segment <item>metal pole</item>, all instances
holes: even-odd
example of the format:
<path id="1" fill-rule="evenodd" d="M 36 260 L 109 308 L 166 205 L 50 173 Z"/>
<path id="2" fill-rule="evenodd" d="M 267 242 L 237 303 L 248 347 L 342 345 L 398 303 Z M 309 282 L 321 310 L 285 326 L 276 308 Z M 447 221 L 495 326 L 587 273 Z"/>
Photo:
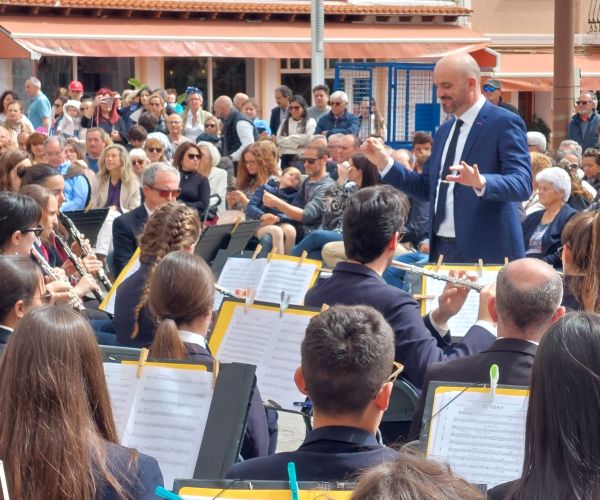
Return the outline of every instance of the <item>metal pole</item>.
<path id="1" fill-rule="evenodd" d="M 324 83 L 324 7 L 323 0 L 311 0 L 311 35 L 312 47 L 311 82 L 313 88 L 316 85 Z"/>
<path id="2" fill-rule="evenodd" d="M 554 114 L 552 132 L 552 147 L 556 151 L 561 141 L 567 139 L 567 128 L 573 109 L 574 89 L 574 2 L 559 0 L 554 0 L 554 59 L 553 102 Z"/>

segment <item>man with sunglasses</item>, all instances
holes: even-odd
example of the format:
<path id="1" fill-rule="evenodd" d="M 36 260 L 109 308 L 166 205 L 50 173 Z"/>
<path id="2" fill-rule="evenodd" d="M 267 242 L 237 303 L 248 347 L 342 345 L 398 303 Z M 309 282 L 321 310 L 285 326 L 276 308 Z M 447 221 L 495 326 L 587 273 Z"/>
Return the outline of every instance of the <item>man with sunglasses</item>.
<path id="1" fill-rule="evenodd" d="M 351 113 L 346 109 L 349 101 L 347 94 L 342 91 L 337 91 L 331 94 L 330 99 L 331 110 L 319 118 L 315 133 L 324 135 L 328 137 L 333 134 L 339 133 L 344 134 L 358 135 L 360 125 L 358 116 Z"/>
<path id="2" fill-rule="evenodd" d="M 142 173 L 142 187 L 144 195 L 144 203 L 131 211 L 116 218 L 113 223 L 113 244 L 114 248 L 113 259 L 115 277 L 119 274 L 133 256 L 138 245 L 137 239 L 148 219 L 149 214 L 165 203 L 176 200 L 180 193 L 180 174 L 177 169 L 166 163 L 158 162 L 152 164 Z"/>
<path id="3" fill-rule="evenodd" d="M 597 98 L 594 92 L 588 91 L 581 91 L 579 98 L 575 101 L 576 107 L 576 111 L 571 120 L 568 127 L 568 135 L 569 139 L 577 141 L 581 146 L 584 151 L 589 148 L 594 148 L 598 147 L 600 120 L 600 116 L 597 112 Z"/>
<path id="4" fill-rule="evenodd" d="M 348 481 L 360 470 L 397 458 L 397 452 L 379 443 L 375 437 L 384 412 L 388 406 L 394 380 L 401 371 L 401 365 L 395 364 L 393 359 L 394 343 L 392 330 L 381 314 L 371 307 L 358 305 L 353 307 L 335 306 L 311 319 L 301 346 L 301 366 L 295 371 L 294 380 L 301 393 L 309 397 L 313 407 L 313 427 L 298 450 L 249 460 L 234 465 L 226 475 L 230 479 L 253 480 L 288 480 L 288 462 L 295 462 L 297 477 L 303 481 Z"/>
<path id="5" fill-rule="evenodd" d="M 517 108 L 511 104 L 504 101 L 502 95 L 502 85 L 500 81 L 494 79 L 490 79 L 484 84 L 482 88 L 484 95 L 488 101 L 493 104 L 501 107 L 518 115 L 520 114 Z"/>

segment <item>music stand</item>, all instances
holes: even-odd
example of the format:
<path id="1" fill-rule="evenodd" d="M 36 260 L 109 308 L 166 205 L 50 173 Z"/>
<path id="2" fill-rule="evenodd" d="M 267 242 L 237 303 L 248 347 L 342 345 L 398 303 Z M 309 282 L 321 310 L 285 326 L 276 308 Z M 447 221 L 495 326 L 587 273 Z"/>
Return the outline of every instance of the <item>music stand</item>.
<path id="1" fill-rule="evenodd" d="M 82 210 L 67 212 L 65 213 L 72 221 L 80 232 L 84 234 L 86 239 L 88 239 L 94 247 L 101 227 L 105 220 L 109 210 L 108 208 L 102 208 L 100 209 L 94 209 L 86 211 Z"/>

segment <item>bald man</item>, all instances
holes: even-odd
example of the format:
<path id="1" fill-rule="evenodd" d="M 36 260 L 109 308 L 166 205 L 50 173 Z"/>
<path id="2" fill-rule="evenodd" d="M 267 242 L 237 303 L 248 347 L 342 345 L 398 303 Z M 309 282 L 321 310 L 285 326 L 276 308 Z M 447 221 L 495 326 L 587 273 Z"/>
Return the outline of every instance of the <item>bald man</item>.
<path id="1" fill-rule="evenodd" d="M 215 115 L 223 122 L 223 129 L 222 133 L 223 139 L 223 156 L 229 156 L 234 163 L 238 162 L 244 149 L 250 144 L 254 143 L 258 137 L 258 133 L 252 122 L 234 106 L 233 101 L 227 96 L 219 96 L 215 101 L 213 106 Z"/>
<path id="2" fill-rule="evenodd" d="M 379 167 L 383 182 L 391 185 L 411 195 L 430 202 L 430 260 L 435 262 L 440 254 L 447 263 L 474 263 L 481 259 L 488 264 L 504 262 L 505 257 L 512 260 L 524 257 L 524 245 L 517 203 L 528 199 L 531 193 L 531 168 L 527 145 L 525 124 L 520 117 L 500 107 L 489 103 L 481 93 L 479 67 L 473 58 L 467 54 L 446 56 L 439 61 L 433 71 L 438 97 L 449 118 L 439 129 L 434 140 L 431 155 L 422 173 L 411 171 L 393 160 L 380 142 L 368 139 L 363 146 L 364 153 Z"/>

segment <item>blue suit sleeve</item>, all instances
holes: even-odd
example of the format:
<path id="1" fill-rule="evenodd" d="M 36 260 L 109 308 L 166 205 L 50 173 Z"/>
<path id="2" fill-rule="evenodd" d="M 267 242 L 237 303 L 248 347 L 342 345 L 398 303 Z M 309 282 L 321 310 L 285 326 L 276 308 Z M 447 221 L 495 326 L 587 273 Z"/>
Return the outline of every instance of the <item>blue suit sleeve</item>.
<path id="1" fill-rule="evenodd" d="M 382 178 L 382 182 L 402 191 L 411 196 L 424 201 L 429 201 L 429 160 L 424 166 L 422 174 L 410 170 L 398 162 L 395 161 L 390 171 Z"/>
<path id="2" fill-rule="evenodd" d="M 87 201 L 90 187 L 88 182 L 83 175 L 77 175 L 66 180 L 70 185 L 68 192 L 69 199 L 66 200 L 61 207 L 61 210 L 66 212 L 85 209 L 86 201 Z M 67 190 L 65 188 L 65 198 L 67 194 Z"/>

